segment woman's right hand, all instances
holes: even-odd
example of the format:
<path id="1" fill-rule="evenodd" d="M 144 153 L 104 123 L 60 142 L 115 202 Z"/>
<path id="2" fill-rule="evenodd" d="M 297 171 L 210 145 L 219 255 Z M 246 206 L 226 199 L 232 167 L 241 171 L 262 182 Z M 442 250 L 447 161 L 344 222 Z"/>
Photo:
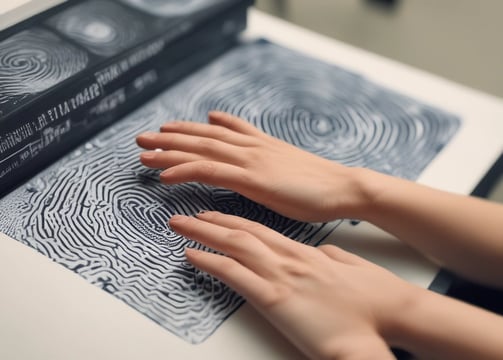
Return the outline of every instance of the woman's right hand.
<path id="1" fill-rule="evenodd" d="M 401 319 L 414 308 L 413 304 L 428 296 L 427 292 L 409 284 L 382 268 L 332 245 L 323 245 L 317 248 L 296 242 L 258 223 L 242 218 L 217 212 L 206 212 L 191 216 L 173 216 L 169 222 L 172 229 L 182 235 L 219 252 L 215 253 L 191 248 L 186 249 L 187 258 L 193 265 L 223 281 L 243 296 L 270 322 L 296 346 L 312 359 L 394 359 L 386 342 L 401 338 Z"/>

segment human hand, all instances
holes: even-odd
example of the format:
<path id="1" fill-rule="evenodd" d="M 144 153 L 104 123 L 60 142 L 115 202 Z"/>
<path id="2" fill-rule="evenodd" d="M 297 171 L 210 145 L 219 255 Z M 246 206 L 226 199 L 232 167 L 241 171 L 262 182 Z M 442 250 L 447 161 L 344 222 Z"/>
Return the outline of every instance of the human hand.
<path id="1" fill-rule="evenodd" d="M 393 359 L 384 339 L 393 339 L 394 324 L 400 313 L 405 313 L 404 307 L 409 306 L 419 290 L 376 265 L 331 245 L 326 245 L 315 248 L 294 241 L 260 224 L 239 217 L 213 212 L 205 212 L 193 217 L 174 215 L 169 223 L 174 231 L 222 253 L 223 255 L 187 248 L 186 257 L 193 265 L 223 281 L 240 294 L 295 345 L 310 357 L 320 359 Z"/>
<path id="2" fill-rule="evenodd" d="M 230 189 L 275 211 L 288 217 L 303 221 L 329 221 L 338 218 L 359 216 L 358 210 L 367 201 L 360 185 L 356 172 L 363 169 L 353 169 L 317 156 L 264 133 L 242 119 L 223 112 L 210 112 L 208 124 L 188 122 L 173 122 L 162 125 L 160 133 L 148 132 L 137 136 L 137 143 L 142 147 L 149 150 L 161 149 L 164 151 L 148 151 L 141 154 L 141 162 L 148 167 L 165 169 L 160 176 L 161 181 L 166 184 L 194 181 Z"/>

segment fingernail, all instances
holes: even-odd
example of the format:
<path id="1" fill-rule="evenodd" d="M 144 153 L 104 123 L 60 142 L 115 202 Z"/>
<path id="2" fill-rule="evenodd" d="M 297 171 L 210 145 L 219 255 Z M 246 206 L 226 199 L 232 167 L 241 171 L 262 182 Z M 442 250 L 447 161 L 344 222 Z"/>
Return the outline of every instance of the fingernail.
<path id="1" fill-rule="evenodd" d="M 203 210 L 205 209 L 198 211 L 197 215 L 196 213 L 195 216 L 196 217 L 205 213 L 209 212 L 209 210 Z"/>
<path id="2" fill-rule="evenodd" d="M 171 121 L 173 122 L 169 122 L 162 124 L 160 128 L 163 129 L 167 128 L 171 128 L 177 125 L 179 123 L 176 121 Z"/>
<path id="3" fill-rule="evenodd" d="M 141 137 L 147 139 L 155 139 L 157 135 L 157 133 L 156 132 L 148 131 L 149 132 L 145 132 L 139 135 Z"/>
<path id="4" fill-rule="evenodd" d="M 174 170 L 171 168 L 167 168 L 169 169 L 166 169 L 160 173 L 160 178 L 162 179 L 166 179 L 170 177 L 172 174 L 173 176 Z"/>
<path id="5" fill-rule="evenodd" d="M 185 254 L 189 256 L 194 257 L 198 255 L 199 253 L 200 252 L 196 249 L 190 248 L 191 247 L 186 247 L 185 250 Z"/>
<path id="6" fill-rule="evenodd" d="M 141 159 L 146 160 L 150 160 L 154 159 L 156 155 L 155 152 L 144 152 L 140 154 Z"/>
<path id="7" fill-rule="evenodd" d="M 168 224 L 173 223 L 178 223 L 186 221 L 188 217 L 184 215 L 175 214 L 168 220 Z"/>

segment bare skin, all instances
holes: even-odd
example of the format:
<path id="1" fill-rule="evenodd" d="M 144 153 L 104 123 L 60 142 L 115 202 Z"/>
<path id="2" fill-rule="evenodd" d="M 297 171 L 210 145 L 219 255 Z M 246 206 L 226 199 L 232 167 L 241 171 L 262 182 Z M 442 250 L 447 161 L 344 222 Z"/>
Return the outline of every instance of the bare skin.
<path id="1" fill-rule="evenodd" d="M 233 216 L 209 212 L 194 217 L 174 216 L 170 221 L 171 228 L 183 235 L 222 252 L 224 256 L 188 249 L 185 254 L 191 263 L 227 283 L 241 294 L 308 356 L 315 358 L 346 359 L 392 359 L 388 346 L 399 346 L 427 359 L 503 358 L 503 345 L 489 334 L 502 334 L 503 320 L 499 316 L 413 286 L 381 268 L 334 246 L 309 247 L 298 243 L 260 225 Z M 148 167 L 165 169 L 161 174 L 161 182 L 168 184 L 195 181 L 231 189 L 286 216 L 304 221 L 327 221 L 339 218 L 356 218 L 368 221 L 384 229 L 443 265 L 476 281 L 503 287 L 503 249 L 502 232 L 503 206 L 474 198 L 447 193 L 364 169 L 347 167 L 316 156 L 265 134 L 243 120 L 225 113 L 211 112 L 208 124 L 173 122 L 163 125 L 160 133 L 146 133 L 138 136 L 137 143 L 146 150 L 164 149 L 160 152 L 148 151 L 141 154 L 141 162 Z"/>

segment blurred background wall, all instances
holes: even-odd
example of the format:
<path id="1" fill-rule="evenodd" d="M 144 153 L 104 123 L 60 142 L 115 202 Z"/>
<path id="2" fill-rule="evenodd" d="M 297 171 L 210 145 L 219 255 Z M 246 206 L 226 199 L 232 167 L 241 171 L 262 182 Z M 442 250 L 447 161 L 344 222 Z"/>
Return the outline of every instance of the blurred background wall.
<path id="1" fill-rule="evenodd" d="M 440 75 L 444 77 L 497 96 L 503 97 L 503 10 L 503 0 L 381 0 L 257 0 L 257 8 L 297 24 L 354 45 Z"/>

